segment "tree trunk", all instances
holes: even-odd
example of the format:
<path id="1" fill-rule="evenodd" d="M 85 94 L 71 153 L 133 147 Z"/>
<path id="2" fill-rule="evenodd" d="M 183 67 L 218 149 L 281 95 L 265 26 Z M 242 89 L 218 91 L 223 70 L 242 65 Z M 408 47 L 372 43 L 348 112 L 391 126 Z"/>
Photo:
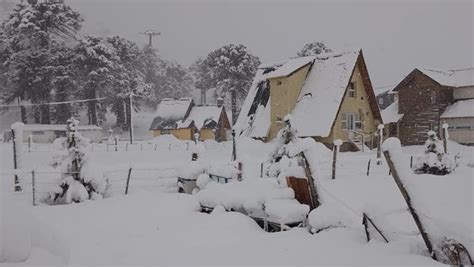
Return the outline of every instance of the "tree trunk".
<path id="1" fill-rule="evenodd" d="M 97 105 L 96 101 L 89 101 L 88 104 L 88 109 L 89 125 L 98 125 L 97 110 Z M 89 97 L 91 99 L 95 98 L 96 92 L 93 88 L 90 92 Z"/>
<path id="2" fill-rule="evenodd" d="M 40 123 L 43 124 L 50 124 L 51 122 L 50 112 L 50 108 L 49 105 L 41 105 L 40 108 L 41 114 Z"/>

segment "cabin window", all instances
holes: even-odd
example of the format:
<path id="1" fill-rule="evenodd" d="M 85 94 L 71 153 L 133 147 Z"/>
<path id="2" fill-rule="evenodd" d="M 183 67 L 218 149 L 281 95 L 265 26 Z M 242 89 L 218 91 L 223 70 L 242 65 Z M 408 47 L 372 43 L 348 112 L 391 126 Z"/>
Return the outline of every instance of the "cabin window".
<path id="1" fill-rule="evenodd" d="M 349 97 L 357 98 L 356 97 L 356 89 L 355 82 L 350 82 L 348 88 L 348 93 Z"/>
<path id="2" fill-rule="evenodd" d="M 359 130 L 363 129 L 363 122 L 364 114 L 360 113 L 359 114 L 351 113 L 345 113 L 347 114 L 342 114 L 341 123 L 341 128 L 345 130 Z"/>
<path id="3" fill-rule="evenodd" d="M 161 134 L 170 134 L 171 133 L 170 129 L 162 129 L 161 132 Z"/>
<path id="4" fill-rule="evenodd" d="M 431 92 L 431 103 L 434 104 L 436 103 L 436 93 L 435 92 Z"/>
<path id="5" fill-rule="evenodd" d="M 380 98 L 378 99 L 379 105 L 383 105 L 384 103 L 384 99 L 382 98 Z"/>

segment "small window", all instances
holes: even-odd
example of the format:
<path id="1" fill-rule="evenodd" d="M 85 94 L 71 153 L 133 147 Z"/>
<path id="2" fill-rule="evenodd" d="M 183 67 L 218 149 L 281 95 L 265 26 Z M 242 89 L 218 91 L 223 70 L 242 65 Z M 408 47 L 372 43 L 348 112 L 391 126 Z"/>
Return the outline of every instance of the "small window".
<path id="1" fill-rule="evenodd" d="M 384 103 L 384 99 L 382 98 L 380 98 L 378 99 L 379 105 L 383 105 Z"/>
<path id="2" fill-rule="evenodd" d="M 170 129 L 162 129 L 161 132 L 161 134 L 170 134 L 171 133 Z"/>
<path id="3" fill-rule="evenodd" d="M 431 103 L 434 104 L 436 103 L 436 93 L 435 92 L 431 92 Z"/>
<path id="4" fill-rule="evenodd" d="M 349 97 L 351 97 L 355 98 L 356 96 L 356 89 L 355 82 L 350 82 L 348 88 L 348 93 Z"/>

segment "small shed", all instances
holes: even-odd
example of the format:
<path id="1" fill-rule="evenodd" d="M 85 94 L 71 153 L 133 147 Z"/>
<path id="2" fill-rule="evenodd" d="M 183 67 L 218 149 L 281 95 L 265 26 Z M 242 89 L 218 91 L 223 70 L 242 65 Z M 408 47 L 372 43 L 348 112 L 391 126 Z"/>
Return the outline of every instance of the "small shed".
<path id="1" fill-rule="evenodd" d="M 27 142 L 30 135 L 32 136 L 32 141 L 35 143 L 52 143 L 56 138 L 66 136 L 67 128 L 66 124 L 25 124 L 23 138 L 23 142 Z M 103 135 L 101 127 L 94 125 L 79 125 L 75 128 L 83 136 L 90 139 L 93 142 L 101 142 Z"/>

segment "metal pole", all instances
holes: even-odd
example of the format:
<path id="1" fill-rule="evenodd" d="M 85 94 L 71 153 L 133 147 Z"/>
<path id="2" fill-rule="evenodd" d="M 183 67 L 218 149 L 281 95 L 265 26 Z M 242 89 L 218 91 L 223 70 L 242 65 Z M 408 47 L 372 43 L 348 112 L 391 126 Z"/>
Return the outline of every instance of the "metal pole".
<path id="1" fill-rule="evenodd" d="M 130 180 L 131 176 L 132 168 L 129 168 L 127 179 L 126 184 L 125 194 L 128 194 Z"/>
<path id="2" fill-rule="evenodd" d="M 335 144 L 333 150 L 333 154 L 332 171 L 332 179 L 335 179 L 336 177 L 336 170 L 337 154 L 338 146 L 336 145 Z"/>

